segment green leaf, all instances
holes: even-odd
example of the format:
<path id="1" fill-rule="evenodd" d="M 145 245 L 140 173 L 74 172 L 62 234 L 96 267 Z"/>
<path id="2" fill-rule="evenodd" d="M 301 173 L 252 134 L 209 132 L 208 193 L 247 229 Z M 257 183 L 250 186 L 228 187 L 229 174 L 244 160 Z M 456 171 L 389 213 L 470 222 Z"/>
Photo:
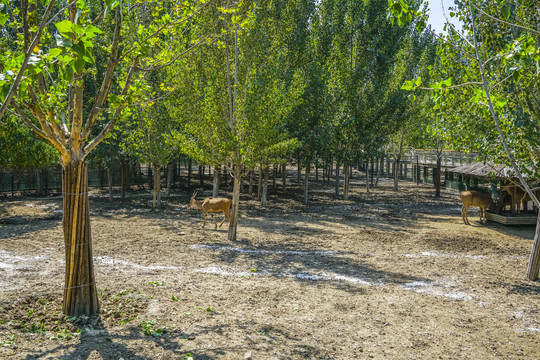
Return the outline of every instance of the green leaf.
<path id="1" fill-rule="evenodd" d="M 104 32 L 97 27 L 90 25 L 85 28 L 85 33 L 87 38 L 91 39 L 91 38 L 95 37 L 96 34 L 101 34 Z"/>
<path id="2" fill-rule="evenodd" d="M 499 108 L 501 109 L 505 106 L 508 101 L 507 99 L 501 98 L 496 98 L 495 100 L 497 108 Z"/>
<path id="3" fill-rule="evenodd" d="M 74 44 L 73 43 L 72 49 L 76 52 L 78 56 L 82 58 L 85 54 L 85 50 L 84 43 L 82 42 L 78 42 Z"/>
<path id="4" fill-rule="evenodd" d="M 63 50 L 59 48 L 54 48 L 50 50 L 49 53 L 51 56 L 55 57 L 61 54 Z"/>
<path id="5" fill-rule="evenodd" d="M 69 66 L 64 69 L 64 79 L 69 82 L 73 79 L 74 71 L 73 73 L 73 68 L 70 66 Z"/>
<path id="6" fill-rule="evenodd" d="M 503 18 L 508 19 L 510 15 L 510 5 L 508 3 L 504 3 L 501 9 L 501 11 Z"/>
<path id="7" fill-rule="evenodd" d="M 86 63 L 85 60 L 81 57 L 80 57 L 76 59 L 73 66 L 76 73 L 79 73 L 83 70 Z"/>
<path id="8" fill-rule="evenodd" d="M 55 24 L 58 30 L 61 35 L 67 38 L 71 38 L 73 35 L 73 23 L 68 20 L 64 20 L 60 22 Z"/>

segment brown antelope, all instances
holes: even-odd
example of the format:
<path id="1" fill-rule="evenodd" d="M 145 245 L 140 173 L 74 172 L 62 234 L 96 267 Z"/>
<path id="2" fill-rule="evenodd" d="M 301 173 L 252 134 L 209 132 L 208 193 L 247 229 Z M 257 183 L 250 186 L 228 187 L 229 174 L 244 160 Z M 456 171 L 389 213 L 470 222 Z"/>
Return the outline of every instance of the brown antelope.
<path id="1" fill-rule="evenodd" d="M 487 193 L 479 191 L 472 190 L 462 192 L 460 196 L 463 203 L 462 211 L 461 212 L 463 220 L 465 224 L 470 225 L 468 218 L 468 210 L 471 206 L 475 207 L 479 207 L 480 211 L 480 221 L 485 223 L 486 219 L 486 210 L 490 207 L 494 205 L 492 197 Z"/>
<path id="2" fill-rule="evenodd" d="M 192 209 L 203 210 L 204 214 L 204 218 L 203 229 L 206 224 L 206 218 L 209 213 L 212 217 L 216 230 L 217 228 L 217 224 L 214 217 L 214 213 L 223 212 L 225 217 L 219 226 L 221 228 L 226 219 L 229 219 L 229 211 L 231 200 L 226 198 L 216 198 L 208 197 L 203 200 L 195 200 L 195 196 L 198 195 L 196 191 L 192 196 L 189 204 L 187 209 Z"/>

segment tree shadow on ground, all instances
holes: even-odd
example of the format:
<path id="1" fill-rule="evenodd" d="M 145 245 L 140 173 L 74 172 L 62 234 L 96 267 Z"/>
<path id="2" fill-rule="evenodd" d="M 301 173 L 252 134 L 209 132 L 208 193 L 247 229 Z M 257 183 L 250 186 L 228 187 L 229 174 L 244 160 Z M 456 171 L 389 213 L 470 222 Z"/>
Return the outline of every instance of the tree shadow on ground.
<path id="1" fill-rule="evenodd" d="M 228 265 L 233 263 L 240 257 L 247 258 L 249 263 L 254 264 L 256 272 L 261 276 L 273 276 L 293 279 L 307 285 L 317 285 L 322 281 L 344 291 L 359 293 L 365 292 L 365 286 L 400 285 L 413 282 L 429 282 L 431 279 L 401 273 L 382 270 L 378 269 L 368 262 L 361 259 L 352 258 L 352 254 L 340 251 L 330 251 L 323 249 L 306 248 L 305 244 L 297 243 L 278 244 L 267 246 L 244 241 L 233 246 L 228 243 L 215 243 L 205 248 L 211 251 L 216 251 L 216 264 Z M 370 254 L 363 254 L 362 258 L 369 258 Z"/>
<path id="2" fill-rule="evenodd" d="M 158 357 L 183 359 L 189 352 L 194 359 L 201 360 L 215 360 L 223 358 L 232 353 L 238 358 L 242 358 L 246 352 L 258 346 L 262 342 L 268 347 L 279 345 L 284 341 L 288 343 L 292 353 L 305 355 L 310 357 L 319 352 L 315 347 L 301 343 L 305 340 L 289 332 L 287 328 L 266 324 L 248 324 L 239 321 L 226 325 L 203 326 L 190 333 L 185 333 L 179 330 L 166 331 L 159 337 L 145 335 L 142 329 L 133 326 L 122 330 L 122 334 L 116 334 L 109 332 L 100 322 L 96 328 L 89 330 L 82 327 L 79 343 L 62 344 L 47 350 L 34 352 L 21 358 L 25 360 L 47 357 L 62 360 L 82 360 L 100 358 L 107 360 L 129 359 L 138 360 L 150 360 Z M 212 338 L 214 334 L 222 336 L 233 329 L 240 330 L 246 333 L 253 331 L 255 336 L 246 338 L 246 344 L 241 347 L 227 345 L 219 346 L 205 346 L 201 349 L 191 346 L 189 351 L 183 349 L 186 343 L 199 337 L 204 336 Z M 142 348 L 141 352 L 148 354 L 148 347 L 155 348 L 154 356 L 138 355 L 137 348 Z"/>

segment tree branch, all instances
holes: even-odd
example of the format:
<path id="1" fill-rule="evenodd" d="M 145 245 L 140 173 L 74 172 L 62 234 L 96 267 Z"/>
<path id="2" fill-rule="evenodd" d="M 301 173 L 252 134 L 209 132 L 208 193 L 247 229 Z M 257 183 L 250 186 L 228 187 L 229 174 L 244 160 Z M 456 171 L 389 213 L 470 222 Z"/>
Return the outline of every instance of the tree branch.
<path id="1" fill-rule="evenodd" d="M 101 87 L 96 95 L 96 99 L 88 117 L 81 136 L 81 141 L 87 139 L 96 121 L 99 114 L 99 109 L 103 104 L 107 98 L 111 88 L 113 80 L 114 71 L 118 62 L 118 50 L 120 38 L 120 32 L 122 24 L 122 21 L 119 7 L 117 7 L 115 17 L 115 26 L 112 45 L 111 46 L 111 52 L 108 60 L 107 67 L 102 83 Z"/>
<path id="2" fill-rule="evenodd" d="M 446 13 L 446 11 L 444 7 L 444 3 L 442 2 L 445 0 L 440 0 L 443 14 L 444 18 L 445 16 L 446 21 L 458 35 L 463 40 L 470 46 L 472 47 L 473 46 L 466 37 L 462 35 L 459 31 L 457 31 L 454 25 L 450 21 Z"/>
<path id="3" fill-rule="evenodd" d="M 55 0 L 51 0 L 45 11 L 40 27 L 36 33 L 34 39 L 25 53 L 25 57 L 17 75 L 0 109 L 0 120 L 1 120 L 5 112 L 13 97 L 16 90 L 17 90 L 20 83 L 22 81 L 23 75 L 28 65 L 28 62 L 33 50 L 38 43 L 40 39 L 42 33 L 46 25 L 46 21 L 53 7 Z"/>
<path id="4" fill-rule="evenodd" d="M 26 115 L 23 110 L 16 104 L 16 100 L 12 102 L 12 107 L 15 109 L 19 116 L 32 132 L 34 132 L 37 136 L 45 139 L 51 143 L 61 154 L 67 151 L 66 150 L 63 145 L 57 141 L 54 137 L 49 136 L 35 125 Z"/>
<path id="5" fill-rule="evenodd" d="M 160 65 L 151 65 L 153 66 L 147 68 L 137 67 L 136 70 L 146 72 L 157 70 L 159 70 L 172 64 L 181 57 L 187 53 L 205 42 L 210 36 L 207 37 L 194 44 L 190 47 L 181 53 L 176 56 L 171 60 L 164 64 Z M 219 37 L 223 35 L 219 35 L 217 36 L 212 38 L 212 42 L 216 40 Z"/>
<path id="6" fill-rule="evenodd" d="M 112 131 L 119 115 L 124 106 L 119 106 L 121 107 L 116 108 L 114 113 L 111 119 L 107 124 L 100 134 L 84 147 L 84 157 L 94 148 L 102 141 L 104 140 L 108 133 Z M 132 77 L 138 62 L 139 57 L 136 57 L 133 62 L 128 72 L 124 86 L 121 95 L 126 95 L 128 91 Z"/>
<path id="7" fill-rule="evenodd" d="M 442 88 L 438 89 L 436 89 L 429 87 L 418 87 L 419 89 L 424 90 L 430 90 L 434 91 L 445 90 L 450 89 L 457 88 L 470 85 L 483 85 L 483 83 L 481 82 L 468 82 L 466 83 L 458 84 Z"/>
<path id="8" fill-rule="evenodd" d="M 165 24 L 161 26 L 155 31 L 151 34 L 147 35 L 140 43 L 143 43 L 154 37 L 159 34 L 162 30 L 168 26 L 180 25 L 181 24 L 191 19 L 200 12 L 209 4 L 213 1 L 209 1 L 205 3 L 201 6 L 201 7 L 191 14 L 186 18 L 176 22 L 168 23 L 170 24 Z M 119 60 L 123 59 L 137 48 L 138 47 L 133 47 L 123 53 Z"/>
<path id="9" fill-rule="evenodd" d="M 539 31 L 523 26 L 508 22 L 501 19 L 495 17 L 487 13 L 478 7 L 474 4 L 472 4 L 472 8 L 473 7 L 479 12 L 491 19 L 500 22 L 509 26 L 514 27 L 531 32 L 537 35 L 540 35 L 540 31 Z"/>

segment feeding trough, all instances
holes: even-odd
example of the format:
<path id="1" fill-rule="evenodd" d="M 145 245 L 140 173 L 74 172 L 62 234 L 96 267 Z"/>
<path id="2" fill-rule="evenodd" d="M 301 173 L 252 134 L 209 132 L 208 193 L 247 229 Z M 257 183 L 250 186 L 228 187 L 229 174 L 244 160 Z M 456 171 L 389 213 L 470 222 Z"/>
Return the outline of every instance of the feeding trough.
<path id="1" fill-rule="evenodd" d="M 533 212 L 528 212 L 516 214 L 504 213 L 500 214 L 496 214 L 488 211 L 486 215 L 487 220 L 499 223 L 505 225 L 536 225 L 537 219 L 537 215 Z"/>

